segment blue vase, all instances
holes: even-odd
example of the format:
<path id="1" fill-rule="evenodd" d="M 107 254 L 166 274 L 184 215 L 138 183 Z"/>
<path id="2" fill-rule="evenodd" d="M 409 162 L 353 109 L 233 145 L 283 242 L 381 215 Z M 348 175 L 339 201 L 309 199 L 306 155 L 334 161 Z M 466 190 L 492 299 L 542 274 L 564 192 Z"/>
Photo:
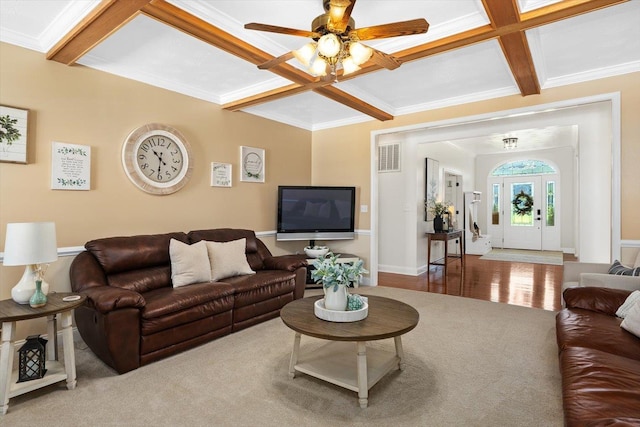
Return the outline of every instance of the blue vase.
<path id="1" fill-rule="evenodd" d="M 32 308 L 37 308 L 45 306 L 47 302 L 47 297 L 42 291 L 42 281 L 37 279 L 35 283 L 36 285 L 36 289 L 34 293 L 30 298 L 29 303 Z"/>

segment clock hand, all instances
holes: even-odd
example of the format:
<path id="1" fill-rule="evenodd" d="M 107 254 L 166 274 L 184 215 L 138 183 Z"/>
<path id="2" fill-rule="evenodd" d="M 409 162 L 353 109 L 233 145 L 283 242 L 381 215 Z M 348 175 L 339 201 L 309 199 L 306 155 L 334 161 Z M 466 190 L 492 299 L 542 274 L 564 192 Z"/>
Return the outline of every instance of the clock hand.
<path id="1" fill-rule="evenodd" d="M 166 164 L 162 159 L 162 154 L 159 155 L 155 150 L 152 150 L 152 151 L 154 154 L 155 155 L 159 158 L 160 162 L 166 166 Z"/>

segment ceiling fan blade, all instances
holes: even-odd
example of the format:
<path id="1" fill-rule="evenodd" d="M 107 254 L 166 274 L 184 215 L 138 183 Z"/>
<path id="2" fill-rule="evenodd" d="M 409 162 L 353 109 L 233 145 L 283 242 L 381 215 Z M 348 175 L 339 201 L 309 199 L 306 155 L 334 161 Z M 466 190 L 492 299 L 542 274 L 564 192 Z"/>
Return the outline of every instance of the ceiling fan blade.
<path id="1" fill-rule="evenodd" d="M 381 51 L 371 48 L 373 51 L 372 58 L 371 56 L 370 60 L 378 65 L 383 67 L 389 70 L 393 70 L 400 67 L 401 63 L 398 59 L 393 56 Z"/>
<path id="2" fill-rule="evenodd" d="M 330 0 L 329 20 L 328 27 L 339 34 L 343 33 L 346 29 L 348 25 L 353 8 L 357 0 Z"/>
<path id="3" fill-rule="evenodd" d="M 392 23 L 369 27 L 362 28 L 350 31 L 348 36 L 354 36 L 361 40 L 368 40 L 418 34 L 426 33 L 428 31 L 429 25 L 425 19 L 421 18 L 412 20 Z"/>
<path id="4" fill-rule="evenodd" d="M 310 31 L 294 29 L 289 28 L 257 23 L 249 23 L 244 26 L 246 29 L 277 33 L 296 36 L 314 38 L 318 38 L 322 36 L 319 33 Z"/>
<path id="5" fill-rule="evenodd" d="M 258 65 L 258 68 L 262 70 L 269 69 L 283 62 L 285 62 L 293 58 L 294 56 L 292 51 L 289 52 Z"/>

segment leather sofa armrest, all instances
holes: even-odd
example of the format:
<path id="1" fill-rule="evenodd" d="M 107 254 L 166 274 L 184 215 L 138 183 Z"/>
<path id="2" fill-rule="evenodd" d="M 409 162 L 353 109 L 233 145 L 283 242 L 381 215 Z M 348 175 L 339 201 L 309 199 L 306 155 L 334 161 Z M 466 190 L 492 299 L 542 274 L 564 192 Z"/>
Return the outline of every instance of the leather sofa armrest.
<path id="1" fill-rule="evenodd" d="M 578 287 L 576 288 L 569 288 L 564 291 L 563 295 L 567 308 L 579 308 L 614 316 L 618 308 L 625 302 L 626 298 L 630 295 L 631 291 L 620 289 L 614 289 L 598 287 Z"/>
<path id="2" fill-rule="evenodd" d="M 265 269 L 272 270 L 281 270 L 294 271 L 301 267 L 307 267 L 306 260 L 296 255 L 283 255 L 279 256 L 275 256 L 267 257 L 263 260 Z"/>
<path id="3" fill-rule="evenodd" d="M 143 308 L 146 303 L 142 295 L 136 292 L 124 289 L 117 288 L 109 286 L 102 286 L 98 287 L 91 287 L 80 292 L 87 297 L 87 306 L 95 309 L 103 314 L 107 314 L 112 311 L 125 308 Z"/>

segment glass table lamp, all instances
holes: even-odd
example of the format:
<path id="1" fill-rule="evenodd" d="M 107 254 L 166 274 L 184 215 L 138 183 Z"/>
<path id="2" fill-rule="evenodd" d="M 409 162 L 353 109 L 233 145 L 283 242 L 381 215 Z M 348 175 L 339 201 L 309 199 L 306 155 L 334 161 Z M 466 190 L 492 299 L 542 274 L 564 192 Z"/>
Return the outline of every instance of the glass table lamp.
<path id="1" fill-rule="evenodd" d="M 4 259 L 2 263 L 6 266 L 17 266 L 22 265 L 26 266 L 24 274 L 18 283 L 12 288 L 11 295 L 14 301 L 20 304 L 29 304 L 29 300 L 36 290 L 35 280 L 42 280 L 42 291 L 46 295 L 50 286 L 43 279 L 43 273 L 42 264 L 48 263 L 58 260 L 55 223 L 51 222 L 34 222 L 32 223 L 11 223 L 7 224 L 5 240 Z"/>

